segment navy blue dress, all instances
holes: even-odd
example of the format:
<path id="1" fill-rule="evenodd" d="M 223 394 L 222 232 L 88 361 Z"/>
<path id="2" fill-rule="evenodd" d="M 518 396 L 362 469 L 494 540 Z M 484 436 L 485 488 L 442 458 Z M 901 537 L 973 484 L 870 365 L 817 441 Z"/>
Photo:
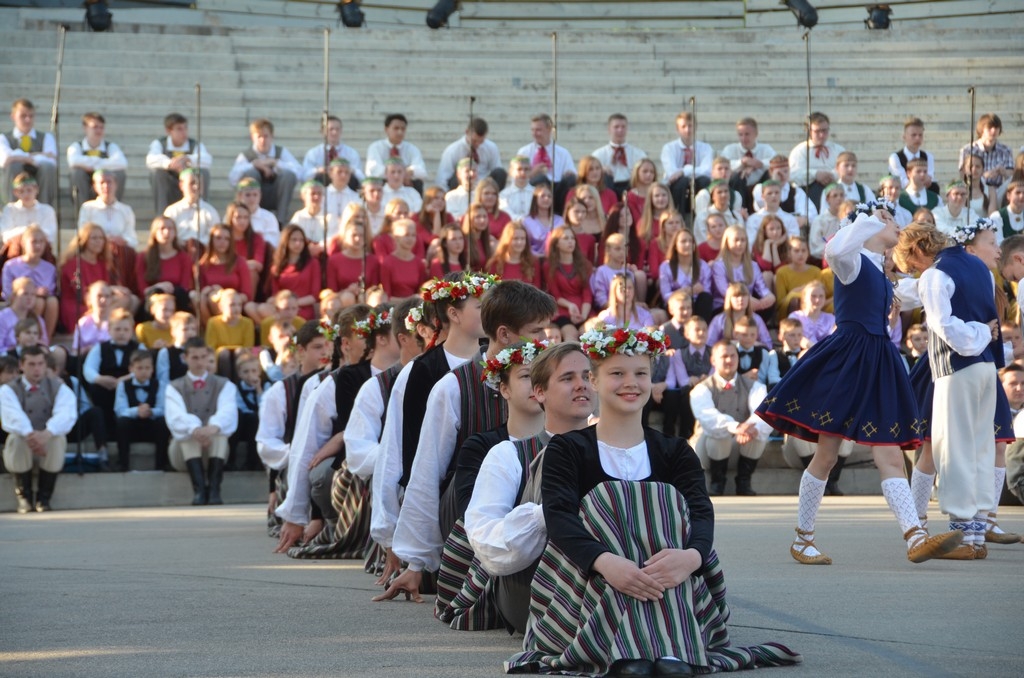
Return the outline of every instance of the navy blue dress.
<path id="1" fill-rule="evenodd" d="M 922 356 L 911 369 L 909 376 L 917 400 L 918 408 L 923 424 L 921 433 L 923 440 L 931 441 L 931 416 L 934 386 L 930 364 L 927 356 Z M 994 434 L 996 442 L 1003 442 L 1012 443 L 1015 439 L 1013 428 L 1013 416 L 1004 390 L 1001 384 L 997 382 L 996 407 L 994 425 Z"/>
<path id="2" fill-rule="evenodd" d="M 779 431 L 807 441 L 817 442 L 819 434 L 825 433 L 871 446 L 898 446 L 912 450 L 920 445 L 923 423 L 918 414 L 917 402 L 899 352 L 890 339 L 887 318 L 893 297 L 893 286 L 871 260 L 861 253 L 861 267 L 856 279 L 847 284 L 835 278 L 835 300 L 836 330 L 809 350 L 769 393 L 756 412 Z"/>

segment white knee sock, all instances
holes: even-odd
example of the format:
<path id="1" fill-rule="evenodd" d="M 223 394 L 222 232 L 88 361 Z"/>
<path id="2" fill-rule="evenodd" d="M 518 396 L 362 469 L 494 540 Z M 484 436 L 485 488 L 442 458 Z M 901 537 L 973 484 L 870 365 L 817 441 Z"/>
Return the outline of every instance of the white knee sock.
<path id="1" fill-rule="evenodd" d="M 1005 533 L 994 520 L 998 510 L 999 501 L 1004 487 L 1007 472 L 1005 467 L 994 467 L 994 473 L 995 503 L 989 515 L 993 521 L 991 527 L 993 532 L 997 534 Z"/>
<path id="2" fill-rule="evenodd" d="M 983 546 L 985 542 L 985 534 L 986 528 L 987 512 L 978 512 L 973 518 L 971 522 L 970 535 L 975 546 Z"/>
<path id="3" fill-rule="evenodd" d="M 801 478 L 799 494 L 798 527 L 804 531 L 813 532 L 817 513 L 825 491 L 826 481 L 818 479 L 805 470 Z"/>
<path id="4" fill-rule="evenodd" d="M 914 501 L 909 484 L 904 478 L 889 478 L 882 481 L 881 486 L 885 499 L 896 518 L 903 534 L 920 525 L 915 508 Z M 924 535 L 917 535 L 907 542 L 909 547 L 921 539 Z"/>
<path id="5" fill-rule="evenodd" d="M 934 481 L 934 474 L 927 474 L 920 471 L 915 467 L 913 471 L 910 485 L 917 517 L 922 521 L 926 518 Z"/>

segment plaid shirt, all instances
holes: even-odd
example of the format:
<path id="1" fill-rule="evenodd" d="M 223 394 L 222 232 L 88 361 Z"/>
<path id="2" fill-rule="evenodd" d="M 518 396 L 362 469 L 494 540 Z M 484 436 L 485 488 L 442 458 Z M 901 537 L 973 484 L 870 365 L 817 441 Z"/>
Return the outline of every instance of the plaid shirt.
<path id="1" fill-rule="evenodd" d="M 977 140 L 971 144 L 962 148 L 960 154 L 958 168 L 962 171 L 966 155 L 970 153 L 983 159 L 984 169 L 986 171 L 996 168 L 1004 168 L 1012 170 L 1014 166 L 1014 161 L 1012 152 L 1008 146 L 997 142 L 990 150 L 985 150 L 980 140 Z M 1000 181 L 997 185 L 1002 185 L 1002 179 Z"/>

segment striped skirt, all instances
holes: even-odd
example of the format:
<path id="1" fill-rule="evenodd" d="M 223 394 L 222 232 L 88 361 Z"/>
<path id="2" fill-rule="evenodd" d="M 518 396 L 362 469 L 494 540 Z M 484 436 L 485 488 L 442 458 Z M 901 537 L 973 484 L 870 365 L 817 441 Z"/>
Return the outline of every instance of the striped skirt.
<path id="1" fill-rule="evenodd" d="M 556 546 L 549 541 L 534 577 L 531 592 L 530 620 L 524 640 L 524 650 L 505 663 L 506 673 L 560 673 L 572 675 L 603 675 L 616 659 L 654 659 L 670 656 L 681 659 L 700 673 L 737 670 L 791 664 L 801 661 L 801 656 L 776 642 L 750 647 L 731 647 L 726 623 L 729 617 L 723 573 L 714 551 L 703 573 L 666 592 L 663 599 L 645 603 L 616 592 L 600 575 L 589 578 Z M 662 548 L 681 548 L 687 538 L 689 515 L 684 497 L 673 487 L 662 483 L 615 481 L 600 484 L 581 501 L 580 517 L 591 536 L 609 546 L 612 552 L 640 564 Z"/>
<path id="2" fill-rule="evenodd" d="M 434 616 L 455 630 L 474 631 L 507 628 L 495 605 L 491 576 L 485 571 L 476 557 L 466 535 L 462 517 L 456 523 L 446 541 L 442 552 L 441 565 L 437 575 L 437 595 L 435 601 Z"/>
<path id="3" fill-rule="evenodd" d="M 370 485 L 348 470 L 347 463 L 343 461 L 340 467 L 335 473 L 332 485 L 332 504 L 338 513 L 338 521 L 333 524 L 328 523 L 320 533 L 310 543 L 288 549 L 288 555 L 293 558 L 314 559 L 360 559 L 364 557 L 369 546 L 370 518 L 371 503 L 370 496 Z"/>
<path id="4" fill-rule="evenodd" d="M 287 490 L 287 469 L 279 471 L 268 470 L 268 477 L 272 485 L 272 489 L 276 498 L 275 506 L 281 506 L 286 498 Z M 268 511 L 267 520 L 267 532 L 268 536 L 275 539 L 279 539 L 283 523 L 282 519 L 278 517 L 274 511 Z"/>

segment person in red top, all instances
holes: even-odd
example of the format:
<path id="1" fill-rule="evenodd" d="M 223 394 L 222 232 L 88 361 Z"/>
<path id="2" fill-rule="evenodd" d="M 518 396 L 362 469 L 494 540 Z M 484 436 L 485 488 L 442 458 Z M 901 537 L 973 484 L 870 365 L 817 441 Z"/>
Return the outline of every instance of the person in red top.
<path id="1" fill-rule="evenodd" d="M 146 251 L 138 253 L 136 260 L 137 287 L 143 296 L 147 298 L 154 293 L 165 293 L 174 295 L 176 308 L 186 310 L 192 307 L 189 293 L 194 289 L 194 271 L 191 258 L 182 248 L 177 239 L 177 228 L 174 221 L 166 217 L 158 216 L 152 222 Z"/>
<path id="2" fill-rule="evenodd" d="M 546 289 L 554 297 L 559 308 L 559 314 L 552 320 L 561 329 L 563 341 L 578 341 L 579 329 L 590 315 L 593 299 L 589 283 L 592 266 L 577 245 L 577 237 L 569 226 L 562 226 L 553 230 L 549 240 L 546 275 Z"/>
<path id="3" fill-rule="evenodd" d="M 485 206 L 479 203 L 473 203 L 462 219 L 461 228 L 466 240 L 466 248 L 469 253 L 469 267 L 473 270 L 482 270 L 493 255 L 497 239 L 491 235 L 489 228 L 490 224 L 490 217 Z"/>
<path id="4" fill-rule="evenodd" d="M 431 263 L 429 270 L 429 276 L 436 278 L 443 278 L 447 273 L 467 270 L 466 239 L 461 229 L 456 224 L 448 224 L 442 228 L 437 257 Z"/>
<path id="5" fill-rule="evenodd" d="M 76 303 L 76 289 L 81 289 L 83 297 L 88 287 L 99 280 L 109 283 L 114 305 L 134 311 L 138 308 L 139 300 L 128 288 L 123 286 L 112 264 L 109 241 L 102 227 L 92 222 L 87 222 L 79 230 L 77 235 L 64 255 L 60 269 L 60 283 L 62 291 L 60 301 L 60 320 L 66 331 L 74 330 L 77 321 L 76 308 L 84 309 L 84 303 L 79 307 Z M 76 274 L 78 265 L 76 261 L 77 253 L 81 253 L 80 261 L 81 273 L 79 281 L 80 285 L 76 285 Z"/>
<path id="6" fill-rule="evenodd" d="M 367 250 L 365 235 L 366 231 L 365 210 L 360 217 L 354 216 L 344 223 L 340 236 L 340 250 L 329 256 L 327 264 L 327 278 L 328 288 L 341 292 L 349 292 L 358 300 L 361 294 L 360 279 L 365 273 L 364 286 L 368 288 L 380 284 L 379 259 Z"/>
<path id="7" fill-rule="evenodd" d="M 578 167 L 578 174 L 580 185 L 592 186 L 598 193 L 603 212 L 606 216 L 620 202 L 615 192 L 606 186 L 605 182 L 606 176 L 602 164 L 596 157 L 589 155 L 581 158 Z"/>
<path id="8" fill-rule="evenodd" d="M 712 213 L 707 215 L 706 223 L 707 235 L 707 240 L 698 245 L 698 253 L 701 259 L 710 265 L 713 262 L 718 259 L 722 243 L 722 239 L 727 226 L 726 218 L 722 215 Z"/>
<path id="9" fill-rule="evenodd" d="M 540 263 L 530 250 L 528 233 L 521 222 L 512 222 L 505 227 L 496 247 L 494 256 L 488 261 L 486 269 L 488 273 L 497 274 L 503 281 L 518 280 L 529 283 L 539 288 L 541 284 L 541 267 Z"/>
<path id="10" fill-rule="evenodd" d="M 583 231 L 583 222 L 587 215 L 587 205 L 583 199 L 575 195 L 566 198 L 564 217 L 564 225 L 572 230 L 576 237 L 577 243 L 577 248 L 588 262 L 592 265 L 596 262 L 597 250 L 597 241 L 595 236 Z M 549 236 L 549 244 L 554 237 L 555 228 Z"/>
<path id="11" fill-rule="evenodd" d="M 656 182 L 657 174 L 657 168 L 653 161 L 648 158 L 644 158 L 635 165 L 632 172 L 630 182 L 630 190 L 626 192 L 626 203 L 632 214 L 634 224 L 640 222 L 648 190 Z"/>
<path id="12" fill-rule="evenodd" d="M 649 280 L 657 280 L 661 263 L 666 260 L 667 256 L 671 249 L 677 232 L 684 227 L 684 222 L 680 213 L 674 209 L 663 212 L 658 221 L 658 236 L 650 240 L 642 269 L 646 271 Z"/>
<path id="13" fill-rule="evenodd" d="M 395 250 L 395 242 L 392 232 L 393 225 L 396 221 L 410 218 L 410 209 L 408 204 L 404 199 L 396 197 L 391 199 L 385 206 L 385 215 L 380 233 L 372 241 L 372 250 L 375 256 L 380 260 Z"/>
<path id="14" fill-rule="evenodd" d="M 315 319 L 317 311 L 316 306 L 322 286 L 321 267 L 318 258 L 313 256 L 305 233 L 301 227 L 295 224 L 289 224 L 282 232 L 280 242 L 274 253 L 270 269 L 270 294 L 275 295 L 282 290 L 290 290 L 296 298 L 299 309 L 298 315 L 305 320 Z M 266 303 L 259 306 L 260 317 L 258 321 L 275 313 L 276 309 L 272 303 Z"/>
<path id="15" fill-rule="evenodd" d="M 391 227 L 396 250 L 383 257 L 381 269 L 381 284 L 390 298 L 408 297 L 417 293 L 421 284 L 429 278 L 423 260 L 415 255 L 414 248 L 417 242 L 416 224 L 410 219 L 401 219 L 394 222 Z"/>
<path id="16" fill-rule="evenodd" d="M 432 260 L 434 255 L 430 250 L 431 244 L 439 240 L 443 226 L 457 222 L 453 216 L 446 211 L 445 192 L 442 188 L 435 186 L 425 189 L 423 199 L 423 204 L 420 212 L 412 217 L 417 226 L 417 244 L 414 250 L 417 256 L 427 261 Z"/>
<path id="17" fill-rule="evenodd" d="M 203 324 L 209 318 L 219 314 L 220 310 L 210 299 L 211 295 L 221 289 L 234 289 L 244 296 L 243 302 L 246 314 L 252 317 L 257 310 L 253 294 L 252 282 L 247 265 L 237 256 L 231 231 L 225 224 L 214 224 L 210 230 L 209 241 L 205 252 L 198 264 L 200 293 L 199 308 Z"/>
<path id="18" fill-rule="evenodd" d="M 251 276 L 253 290 L 260 289 L 260 282 L 268 257 L 267 246 L 262 236 L 254 231 L 251 224 L 251 214 L 249 209 L 244 203 L 235 202 L 228 205 L 224 218 L 225 223 L 231 230 L 237 257 L 246 263 Z"/>
<path id="19" fill-rule="evenodd" d="M 627 262 L 642 268 L 646 254 L 642 249 L 639 240 L 633 227 L 634 223 L 631 210 L 623 203 L 618 203 L 608 213 L 606 223 L 598 244 L 598 260 L 603 261 L 605 256 L 604 249 L 604 244 L 608 236 L 614 233 L 618 233 L 626 237 L 628 242 L 627 255 Z"/>
<path id="20" fill-rule="evenodd" d="M 498 239 L 506 225 L 511 222 L 511 216 L 499 208 L 499 188 L 495 180 L 488 177 L 481 180 L 476 186 L 474 193 L 474 203 L 482 205 L 488 215 L 489 221 L 489 231 L 492 237 Z"/>

